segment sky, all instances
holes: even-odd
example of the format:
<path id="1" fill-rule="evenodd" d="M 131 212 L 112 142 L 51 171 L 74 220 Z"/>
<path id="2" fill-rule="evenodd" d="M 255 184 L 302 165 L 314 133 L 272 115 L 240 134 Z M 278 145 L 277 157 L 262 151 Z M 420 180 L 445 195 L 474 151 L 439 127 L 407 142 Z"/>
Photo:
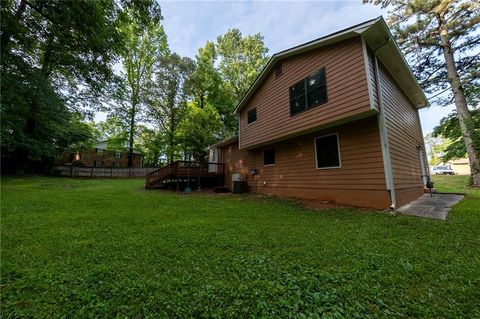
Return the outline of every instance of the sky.
<path id="1" fill-rule="evenodd" d="M 195 57 L 199 48 L 204 46 L 208 40 L 213 41 L 220 35 L 225 34 L 229 29 L 238 28 L 245 35 L 260 33 L 264 38 L 265 45 L 269 50 L 269 55 L 309 41 L 382 15 L 387 16 L 387 12 L 379 7 L 371 5 L 363 5 L 361 0 L 343 1 L 320 1 L 217 1 L 160 1 L 165 29 L 171 51 L 175 52 L 182 56 Z M 452 108 L 433 107 L 419 111 L 424 135 L 428 133 L 439 123 L 440 119 L 451 112 Z"/>

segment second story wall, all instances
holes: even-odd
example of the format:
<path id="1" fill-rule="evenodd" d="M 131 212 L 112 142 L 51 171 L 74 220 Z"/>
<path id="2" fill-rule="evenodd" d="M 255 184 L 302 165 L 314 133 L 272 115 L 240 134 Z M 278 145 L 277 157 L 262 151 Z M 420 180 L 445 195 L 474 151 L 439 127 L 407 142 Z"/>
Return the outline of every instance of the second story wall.
<path id="1" fill-rule="evenodd" d="M 306 132 L 346 118 L 359 118 L 375 112 L 371 107 L 367 77 L 367 69 L 365 63 L 365 49 L 359 36 L 301 54 L 279 61 L 282 65 L 282 74 L 276 77 L 275 70 L 268 74 L 261 85 L 240 112 L 240 148 L 250 148 Z M 290 111 L 290 103 L 289 88 L 293 85 L 321 68 L 325 68 L 327 102 L 298 114 L 291 116 Z M 256 122 L 247 125 L 247 114 L 252 108 L 256 108 Z"/>
<path id="2" fill-rule="evenodd" d="M 399 87 L 393 78 L 384 67 L 380 67 L 379 71 L 381 87 L 382 100 L 386 121 L 386 126 L 392 166 L 393 181 L 395 186 L 397 206 L 403 205 L 419 197 L 423 192 L 422 165 L 427 168 L 425 149 L 424 144 L 418 111 L 407 98 L 405 94 Z"/>

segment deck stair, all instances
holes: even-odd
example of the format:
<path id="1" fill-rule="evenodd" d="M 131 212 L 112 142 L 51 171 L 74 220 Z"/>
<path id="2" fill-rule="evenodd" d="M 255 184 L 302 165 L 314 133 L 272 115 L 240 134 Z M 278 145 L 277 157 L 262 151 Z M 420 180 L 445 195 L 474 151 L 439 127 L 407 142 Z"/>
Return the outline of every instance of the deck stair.
<path id="1" fill-rule="evenodd" d="M 223 185 L 224 180 L 225 168 L 224 163 L 195 162 L 191 161 L 176 161 L 146 175 L 146 189 L 165 188 L 170 188 L 179 191 L 182 187 L 188 183 L 199 187 L 203 185 L 209 187 L 215 187 Z"/>

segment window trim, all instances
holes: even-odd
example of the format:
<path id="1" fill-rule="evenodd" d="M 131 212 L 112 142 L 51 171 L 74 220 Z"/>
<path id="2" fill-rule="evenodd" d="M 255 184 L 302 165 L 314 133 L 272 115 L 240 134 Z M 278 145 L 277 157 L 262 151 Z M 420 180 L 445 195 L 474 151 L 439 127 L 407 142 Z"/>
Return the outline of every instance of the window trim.
<path id="1" fill-rule="evenodd" d="M 297 112 L 294 114 L 292 114 L 292 111 L 291 104 L 292 99 L 289 95 L 289 105 L 290 117 L 293 117 L 299 114 L 301 114 L 317 107 L 321 105 L 325 104 L 329 102 L 328 95 L 327 76 L 326 67 L 321 67 L 323 68 L 318 69 L 307 76 L 301 80 L 300 80 L 289 86 L 289 92 L 291 87 L 302 81 L 304 82 L 304 92 L 305 92 L 303 96 L 305 97 L 305 108 L 301 111 Z M 308 96 L 307 79 L 314 74 L 322 70 L 324 71 L 325 79 L 325 100 L 317 104 L 308 107 Z"/>
<path id="2" fill-rule="evenodd" d="M 327 134 L 320 136 L 314 137 L 315 158 L 315 165 L 317 170 L 326 169 L 337 169 L 342 168 L 342 164 L 340 148 L 339 136 L 338 132 L 334 132 L 334 133 Z M 317 147 L 316 140 L 322 138 L 330 136 L 333 136 L 331 135 L 336 135 L 337 139 L 337 150 L 338 154 L 339 164 L 338 166 L 318 167 L 317 152 Z"/>
<path id="3" fill-rule="evenodd" d="M 247 125 L 251 125 L 257 122 L 257 107 L 256 107 L 249 109 L 247 112 Z M 248 123 L 248 113 L 253 110 L 254 110 L 255 110 L 255 120 L 252 122 Z"/>
<path id="4" fill-rule="evenodd" d="M 263 165 L 264 167 L 275 166 L 276 164 L 276 162 L 275 149 L 267 149 L 263 150 Z M 274 157 L 274 163 L 270 164 L 265 164 L 265 151 L 273 151 Z"/>
<path id="5" fill-rule="evenodd" d="M 275 66 L 275 78 L 278 78 L 283 75 L 284 71 L 283 73 L 283 64 L 280 60 Z M 279 71 L 281 72 L 278 72 Z"/>

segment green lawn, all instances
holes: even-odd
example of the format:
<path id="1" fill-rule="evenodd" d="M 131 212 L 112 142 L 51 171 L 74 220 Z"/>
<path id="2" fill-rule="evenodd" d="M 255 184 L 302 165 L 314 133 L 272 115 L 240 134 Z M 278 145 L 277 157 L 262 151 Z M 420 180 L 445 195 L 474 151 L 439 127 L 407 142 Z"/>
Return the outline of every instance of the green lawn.
<path id="1" fill-rule="evenodd" d="M 480 191 L 469 190 L 465 199 L 452 209 L 447 221 L 356 210 L 313 211 L 304 209 L 295 202 L 257 196 L 209 195 L 196 194 L 185 196 L 168 192 L 143 190 L 143 180 L 85 180 L 33 178 L 3 180 L 1 192 L 1 309 L 3 318 L 35 317 L 40 318 L 133 318 L 156 317 L 198 318 L 305 317 L 354 318 L 383 317 L 479 318 L 480 311 Z M 463 185 L 440 187 L 442 182 L 457 180 L 459 176 L 442 176 L 435 179 L 437 189 L 463 189 Z"/>
<path id="2" fill-rule="evenodd" d="M 434 184 L 435 189 L 439 192 L 458 192 L 463 193 L 471 191 L 466 185 L 468 185 L 470 181 L 470 176 L 460 175 L 456 175 L 452 176 L 448 175 L 432 175 L 432 180 Z"/>

